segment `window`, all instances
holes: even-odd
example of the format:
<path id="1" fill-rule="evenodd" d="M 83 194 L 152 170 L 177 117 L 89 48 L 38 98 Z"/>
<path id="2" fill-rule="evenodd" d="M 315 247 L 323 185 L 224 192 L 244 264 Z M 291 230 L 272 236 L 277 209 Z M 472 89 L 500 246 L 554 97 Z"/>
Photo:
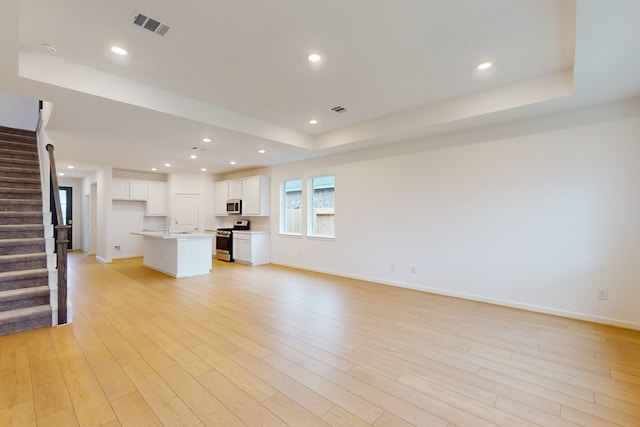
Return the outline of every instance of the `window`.
<path id="1" fill-rule="evenodd" d="M 302 182 L 301 178 L 296 180 L 287 180 L 282 183 L 281 202 L 281 225 L 280 232 L 284 234 L 302 234 Z"/>
<path id="2" fill-rule="evenodd" d="M 310 182 L 310 194 L 309 211 L 310 235 L 324 237 L 335 237 L 335 178 L 332 174 L 331 176 L 313 177 Z"/>

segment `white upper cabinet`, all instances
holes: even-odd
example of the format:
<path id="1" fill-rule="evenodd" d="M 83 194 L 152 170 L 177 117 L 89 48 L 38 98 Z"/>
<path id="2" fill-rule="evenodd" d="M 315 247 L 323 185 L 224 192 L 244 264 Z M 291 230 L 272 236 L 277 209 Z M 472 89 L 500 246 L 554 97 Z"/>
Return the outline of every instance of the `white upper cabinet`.
<path id="1" fill-rule="evenodd" d="M 147 215 L 150 216 L 167 216 L 166 207 L 166 183 L 162 182 L 148 182 Z"/>
<path id="2" fill-rule="evenodd" d="M 111 187 L 112 193 L 112 200 L 129 200 L 129 180 L 119 179 L 113 179 Z"/>
<path id="3" fill-rule="evenodd" d="M 230 199 L 242 199 L 242 216 L 269 216 L 269 206 L 270 198 L 269 194 L 270 186 L 270 178 L 267 176 L 256 176 L 239 180 L 225 181 L 219 181 L 215 183 L 214 206 L 215 216 L 226 216 L 226 202 Z"/>
<path id="4" fill-rule="evenodd" d="M 244 179 L 242 182 L 242 216 L 269 216 L 269 177 L 265 176 L 257 176 Z"/>
<path id="5" fill-rule="evenodd" d="M 232 181 L 228 181 L 228 199 L 242 199 L 242 194 L 243 180 L 234 180 Z"/>
<path id="6" fill-rule="evenodd" d="M 136 181 L 114 178 L 112 181 L 112 200 L 130 200 L 147 201 L 147 183 L 143 181 Z"/>
<path id="7" fill-rule="evenodd" d="M 146 201 L 148 196 L 148 183 L 144 181 L 140 181 L 130 180 L 129 183 L 129 200 L 135 200 Z"/>
<path id="8" fill-rule="evenodd" d="M 229 198 L 228 195 L 228 185 L 229 181 L 219 181 L 215 182 L 214 193 L 214 214 L 217 216 L 227 216 L 226 207 L 226 203 Z"/>
<path id="9" fill-rule="evenodd" d="M 142 201 L 147 202 L 147 216 L 166 216 L 166 182 L 131 180 L 115 178 L 112 181 L 112 200 L 121 200 Z"/>

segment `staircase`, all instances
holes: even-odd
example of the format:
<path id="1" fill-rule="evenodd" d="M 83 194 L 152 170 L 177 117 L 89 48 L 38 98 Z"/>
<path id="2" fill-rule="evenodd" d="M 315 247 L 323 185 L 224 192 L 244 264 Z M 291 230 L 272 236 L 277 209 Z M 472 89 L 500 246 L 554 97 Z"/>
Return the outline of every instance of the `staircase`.
<path id="1" fill-rule="evenodd" d="M 48 244 L 43 223 L 43 210 L 37 141 L 35 132 L 13 129 L 0 126 L 0 336 L 52 325 L 51 288 L 50 290 Z"/>

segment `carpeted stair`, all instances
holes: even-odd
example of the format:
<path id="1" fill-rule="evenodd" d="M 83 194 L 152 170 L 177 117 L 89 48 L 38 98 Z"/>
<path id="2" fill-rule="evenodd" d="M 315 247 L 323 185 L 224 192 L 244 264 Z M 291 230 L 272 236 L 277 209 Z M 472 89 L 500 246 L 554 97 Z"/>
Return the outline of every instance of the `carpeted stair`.
<path id="1" fill-rule="evenodd" d="M 0 127 L 0 335 L 4 335 L 52 325 L 52 308 L 50 304 L 50 296 L 48 260 L 43 222 L 40 170 L 35 132 Z"/>

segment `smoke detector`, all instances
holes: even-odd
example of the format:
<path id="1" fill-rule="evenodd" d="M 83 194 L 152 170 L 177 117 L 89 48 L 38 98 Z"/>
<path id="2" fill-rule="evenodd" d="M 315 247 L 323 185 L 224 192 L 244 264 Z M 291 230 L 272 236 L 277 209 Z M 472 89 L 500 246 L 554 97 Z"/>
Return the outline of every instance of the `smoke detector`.
<path id="1" fill-rule="evenodd" d="M 42 45 L 48 52 L 52 54 L 56 54 L 59 52 L 59 48 L 56 45 L 48 43 L 43 43 Z"/>
<path id="2" fill-rule="evenodd" d="M 158 35 L 163 36 L 170 30 L 169 26 L 161 22 L 142 13 L 137 12 L 133 14 L 132 23 L 139 27 L 150 31 Z"/>

